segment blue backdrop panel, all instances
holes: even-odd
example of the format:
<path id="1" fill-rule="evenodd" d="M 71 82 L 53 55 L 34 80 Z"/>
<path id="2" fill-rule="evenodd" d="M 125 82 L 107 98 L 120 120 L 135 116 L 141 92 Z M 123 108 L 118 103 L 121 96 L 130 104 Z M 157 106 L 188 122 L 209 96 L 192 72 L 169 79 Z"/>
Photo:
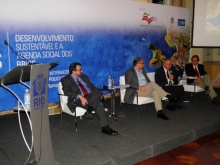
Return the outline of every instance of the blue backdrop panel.
<path id="1" fill-rule="evenodd" d="M 190 22 L 189 15 L 189 10 L 177 8 L 172 9 L 166 6 L 152 4 L 132 2 L 123 0 L 119 1 L 114 0 L 106 5 L 101 0 L 93 0 L 93 6 L 84 6 L 87 2 L 84 0 L 80 1 L 76 0 L 72 1 L 66 0 L 53 2 L 66 7 L 57 11 L 52 7 L 48 6 L 46 15 L 41 13 L 37 14 L 35 8 L 39 9 L 41 4 L 33 3 L 23 0 L 26 4 L 26 7 L 23 6 L 23 15 L 9 15 L 7 19 L 0 19 L 1 24 L 4 24 L 0 30 L 0 77 L 9 71 L 19 65 L 26 65 L 27 61 L 20 59 L 17 54 L 31 62 L 44 63 L 58 62 L 60 64 L 49 71 L 49 98 L 48 102 L 58 102 L 57 85 L 61 78 L 67 74 L 69 65 L 73 62 L 79 62 L 82 64 L 83 72 L 87 74 L 93 82 L 95 86 L 100 87 L 107 84 L 107 79 L 110 74 L 114 79 L 117 85 L 119 81 L 119 76 L 124 75 L 125 71 L 132 66 L 133 58 L 142 57 L 145 61 L 145 67 L 148 72 L 153 72 L 159 65 L 150 65 L 150 61 L 155 57 L 155 51 L 160 50 L 165 57 L 171 57 L 177 52 L 177 48 L 174 44 L 168 45 L 165 37 L 168 33 L 167 22 L 170 22 L 171 16 L 178 16 L 179 11 L 186 13 L 184 18 L 186 22 Z M 0 88 L 1 98 L 0 110 L 10 109 L 18 103 L 15 99 L 7 90 Z M 26 87 L 17 84 L 11 86 L 18 94 L 22 99 Z M 146 12 L 151 13 L 151 17 L 148 14 L 148 18 L 155 18 L 151 23 L 141 20 L 146 16 Z M 158 15 L 158 11 L 162 11 L 172 13 L 169 17 L 165 19 L 163 14 Z M 33 14 L 33 18 L 27 16 L 25 11 L 28 7 L 33 10 L 28 10 L 29 14 Z M 14 53 L 7 45 L 3 44 L 5 39 L 13 49 Z M 178 29 L 177 21 L 176 17 L 173 25 Z M 126 4 L 123 10 L 120 7 L 121 3 Z M 189 31 L 188 24 L 183 31 Z M 98 12 L 100 6 L 104 7 Z M 109 9 L 110 11 L 104 11 L 104 9 Z M 82 6 L 82 11 L 78 10 Z M 114 10 L 113 14 L 110 9 Z M 5 5 L 13 5 L 9 3 Z M 4 11 L 3 7 L 0 8 Z"/>

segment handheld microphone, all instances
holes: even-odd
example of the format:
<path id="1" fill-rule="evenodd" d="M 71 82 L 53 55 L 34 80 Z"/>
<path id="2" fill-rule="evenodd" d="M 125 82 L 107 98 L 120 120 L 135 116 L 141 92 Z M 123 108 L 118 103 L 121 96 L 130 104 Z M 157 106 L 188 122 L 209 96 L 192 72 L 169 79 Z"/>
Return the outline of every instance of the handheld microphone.
<path id="1" fill-rule="evenodd" d="M 4 40 L 4 44 L 8 46 L 8 44 L 7 40 Z"/>
<path id="2" fill-rule="evenodd" d="M 169 75 L 172 76 L 173 76 L 173 79 L 169 81 L 169 84 L 172 85 L 176 82 L 174 82 L 174 78 L 173 74 L 172 70 L 169 70 Z"/>
<path id="3" fill-rule="evenodd" d="M 172 75 L 172 70 L 169 70 L 169 74 Z"/>
<path id="4" fill-rule="evenodd" d="M 10 48 L 13 53 L 14 54 L 22 60 L 28 63 L 28 65 L 32 64 L 29 60 L 20 55 L 17 51 L 14 50 L 8 42 L 7 40 L 4 40 L 4 44 Z"/>
<path id="5" fill-rule="evenodd" d="M 178 81 L 179 83 L 182 78 L 181 76 L 180 76 L 177 77 Z"/>

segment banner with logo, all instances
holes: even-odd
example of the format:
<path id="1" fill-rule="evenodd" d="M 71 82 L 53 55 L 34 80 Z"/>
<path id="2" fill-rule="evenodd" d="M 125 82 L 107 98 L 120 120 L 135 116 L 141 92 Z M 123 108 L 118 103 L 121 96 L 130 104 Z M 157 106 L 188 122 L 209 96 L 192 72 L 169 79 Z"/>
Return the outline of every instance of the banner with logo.
<path id="1" fill-rule="evenodd" d="M 69 73 L 68 68 L 72 62 L 80 62 L 84 73 L 88 75 L 95 86 L 99 88 L 103 85 L 107 85 L 107 79 L 109 75 L 113 77 L 117 86 L 119 80 L 119 76 L 124 75 L 125 71 L 131 67 L 134 58 L 141 57 L 145 60 L 145 67 L 148 72 L 153 72 L 162 62 L 164 58 L 181 59 L 183 62 L 188 57 L 189 53 L 191 10 L 188 9 L 127 0 L 113 0 L 109 1 L 97 0 L 35 0 L 31 1 L 27 0 L 20 0 L 18 1 L 9 0 L 5 1 L 0 1 L 0 13 L 2 16 L 0 19 L 0 76 L 2 76 L 17 66 L 27 65 L 31 63 L 36 63 L 41 64 L 46 63 L 57 62 L 60 64 L 49 71 L 48 92 L 49 102 L 58 102 L 57 85 L 63 76 Z M 5 89 L 0 87 L 1 98 L 0 110 L 6 110 L 16 106 L 17 102 L 13 95 Z M 9 85 L 22 99 L 25 90 L 24 86 L 17 84 Z"/>

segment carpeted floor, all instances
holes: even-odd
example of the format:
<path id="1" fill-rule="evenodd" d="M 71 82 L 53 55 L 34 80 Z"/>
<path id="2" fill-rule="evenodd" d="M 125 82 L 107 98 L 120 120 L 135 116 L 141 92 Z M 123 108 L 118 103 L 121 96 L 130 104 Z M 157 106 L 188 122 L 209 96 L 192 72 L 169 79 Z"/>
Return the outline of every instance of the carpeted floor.
<path id="1" fill-rule="evenodd" d="M 136 164 L 134 165 L 184 165 L 182 164 L 189 165 L 219 165 L 220 163 L 220 130 L 200 138 L 196 140 L 185 144 L 181 146 L 171 150 L 149 159 L 143 161 Z"/>
<path id="2" fill-rule="evenodd" d="M 74 117 L 64 114 L 62 127 L 60 123 L 60 115 L 49 116 L 51 136 L 56 162 L 62 165 L 132 165 L 170 150 L 216 131 L 220 130 L 220 106 L 212 105 L 208 96 L 203 93 L 197 94 L 197 103 L 193 102 L 189 94 L 186 94 L 185 100 L 190 100 L 190 102 L 185 104 L 186 109 L 182 110 L 173 111 L 163 110 L 172 120 L 166 121 L 156 118 L 156 112 L 154 106 L 152 103 L 142 107 L 139 120 L 137 117 L 136 106 L 125 104 L 122 107 L 122 114 L 127 116 L 124 118 L 119 118 L 116 122 L 112 117 L 108 118 L 108 112 L 105 113 L 111 127 L 119 132 L 119 135 L 115 136 L 111 136 L 101 133 L 99 122 L 97 118 L 90 120 L 85 119 L 81 120 L 78 119 L 78 132 L 75 132 L 74 121 Z M 35 160 L 34 151 L 29 159 L 28 158 L 29 152 L 24 143 L 18 123 L 18 117 L 16 114 L 0 116 L 0 165 L 21 165 L 28 161 Z M 26 115 L 22 112 L 21 119 L 24 132 L 29 144 L 31 141 L 31 136 L 30 127 Z M 116 98 L 116 112 L 120 115 L 119 104 L 119 98 Z M 106 107 L 110 108 L 110 100 L 106 100 Z M 164 108 L 166 104 L 164 101 Z"/>

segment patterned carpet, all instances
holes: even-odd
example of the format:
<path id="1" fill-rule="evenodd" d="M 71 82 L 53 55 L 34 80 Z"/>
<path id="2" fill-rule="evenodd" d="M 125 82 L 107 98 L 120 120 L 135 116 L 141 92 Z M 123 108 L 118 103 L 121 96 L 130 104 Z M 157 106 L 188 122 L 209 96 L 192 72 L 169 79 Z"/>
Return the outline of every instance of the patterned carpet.
<path id="1" fill-rule="evenodd" d="M 187 165 L 220 165 L 220 131 L 216 132 L 208 135 L 191 142 L 169 151 L 159 155 L 136 164 L 134 165 Z"/>

